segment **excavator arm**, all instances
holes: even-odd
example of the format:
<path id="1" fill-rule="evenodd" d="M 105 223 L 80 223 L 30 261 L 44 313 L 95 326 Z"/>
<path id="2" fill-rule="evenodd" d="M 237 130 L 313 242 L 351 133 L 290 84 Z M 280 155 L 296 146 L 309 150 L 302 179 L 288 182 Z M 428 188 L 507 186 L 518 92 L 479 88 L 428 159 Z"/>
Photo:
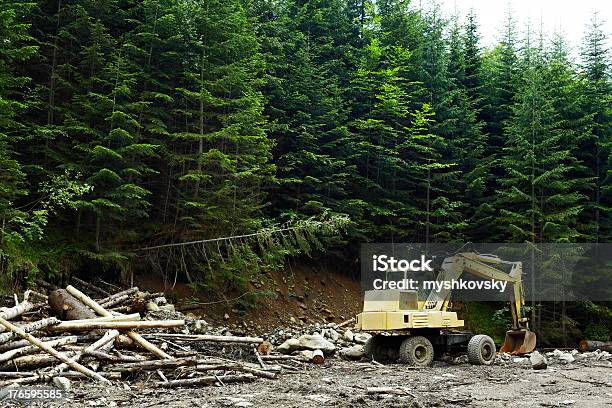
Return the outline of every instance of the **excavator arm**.
<path id="1" fill-rule="evenodd" d="M 508 331 L 503 345 L 500 351 L 514 353 L 527 353 L 534 350 L 536 343 L 536 335 L 529 330 L 528 319 L 522 315 L 525 303 L 522 282 L 522 263 L 505 261 L 495 256 L 479 254 L 472 252 L 463 252 L 444 259 L 440 272 L 437 277 L 437 281 L 448 281 L 457 280 L 465 272 L 480 278 L 489 279 L 508 282 L 512 290 L 512 296 L 510 301 L 513 323 L 513 330 Z M 424 310 L 445 311 L 449 308 L 451 289 L 443 289 L 439 291 L 433 290 L 429 295 L 424 306 Z M 510 265 L 510 272 L 506 273 L 499 267 L 503 264 Z"/>

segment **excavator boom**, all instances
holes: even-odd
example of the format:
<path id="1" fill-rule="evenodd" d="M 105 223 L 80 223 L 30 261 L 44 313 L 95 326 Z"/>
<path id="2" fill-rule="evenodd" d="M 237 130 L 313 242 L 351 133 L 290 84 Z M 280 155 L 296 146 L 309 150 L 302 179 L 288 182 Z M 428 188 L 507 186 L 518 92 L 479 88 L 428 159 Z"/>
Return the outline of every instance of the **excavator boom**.
<path id="1" fill-rule="evenodd" d="M 438 280 L 446 280 L 457 279 L 465 272 L 483 279 L 492 279 L 508 282 L 511 286 L 513 295 L 510 302 L 514 328 L 506 333 L 505 340 L 500 351 L 515 354 L 529 353 L 535 349 L 537 340 L 536 334 L 529 330 L 528 319 L 522 315 L 525 304 L 522 283 L 522 263 L 504 261 L 493 255 L 485 255 L 472 252 L 463 252 L 444 259 L 441 270 L 438 276 Z M 450 297 L 450 290 L 437 292 L 432 290 L 425 304 L 425 309 L 429 310 L 446 311 L 449 305 Z M 506 273 L 499 266 L 503 264 L 510 265 L 510 272 Z"/>

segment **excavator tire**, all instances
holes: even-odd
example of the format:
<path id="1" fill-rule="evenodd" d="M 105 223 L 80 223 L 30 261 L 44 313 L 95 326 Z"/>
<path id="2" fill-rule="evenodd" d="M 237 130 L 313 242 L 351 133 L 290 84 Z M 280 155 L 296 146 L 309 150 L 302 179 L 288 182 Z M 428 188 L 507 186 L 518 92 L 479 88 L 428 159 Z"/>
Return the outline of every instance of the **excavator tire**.
<path id="1" fill-rule="evenodd" d="M 382 339 L 378 336 L 374 335 L 367 340 L 364 346 L 364 355 L 368 358 L 375 361 L 380 362 L 386 361 L 387 357 Z"/>
<path id="2" fill-rule="evenodd" d="M 496 351 L 496 347 L 494 342 L 489 336 L 480 334 L 472 337 L 469 342 L 467 347 L 468 359 L 471 364 L 476 365 L 491 365 L 495 361 Z"/>
<path id="3" fill-rule="evenodd" d="M 432 364 L 434 354 L 434 349 L 432 344 L 426 337 L 420 336 L 412 336 L 404 340 L 401 344 L 399 350 L 399 358 L 400 362 L 416 367 L 426 367 Z"/>

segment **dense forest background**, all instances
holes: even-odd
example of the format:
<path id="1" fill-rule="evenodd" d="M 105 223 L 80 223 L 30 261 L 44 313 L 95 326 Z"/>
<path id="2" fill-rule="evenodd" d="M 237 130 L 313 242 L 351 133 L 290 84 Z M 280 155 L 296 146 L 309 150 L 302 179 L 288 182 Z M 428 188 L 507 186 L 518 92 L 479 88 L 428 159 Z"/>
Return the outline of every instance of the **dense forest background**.
<path id="1" fill-rule="evenodd" d="M 611 78 L 608 44 L 600 17 L 594 15 L 577 53 L 571 52 L 562 35 L 545 35 L 540 28 L 517 27 L 510 12 L 499 34 L 501 40 L 493 49 L 481 47 L 477 15 L 470 11 L 465 18 L 443 16 L 436 6 L 422 11 L 403 0 L 0 0 L 0 252 L 2 273 L 9 276 L 67 274 L 94 266 L 122 271 L 137 261 L 133 249 L 146 246 L 244 234 L 310 217 L 348 217 L 345 238 L 350 245 L 360 242 L 608 242 L 612 241 Z M 222 278 L 230 280 L 241 274 L 234 264 Z"/>

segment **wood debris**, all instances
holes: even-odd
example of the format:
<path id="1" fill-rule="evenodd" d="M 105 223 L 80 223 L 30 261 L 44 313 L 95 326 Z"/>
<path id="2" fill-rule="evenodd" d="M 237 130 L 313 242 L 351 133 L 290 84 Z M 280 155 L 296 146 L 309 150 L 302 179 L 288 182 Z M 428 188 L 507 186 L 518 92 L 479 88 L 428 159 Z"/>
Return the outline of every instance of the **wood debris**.
<path id="1" fill-rule="evenodd" d="M 11 307 L 0 308 L 0 386 L 15 386 L 24 384 L 65 382 L 69 379 L 91 380 L 103 383 L 137 380 L 152 374 L 160 377 L 160 387 L 175 387 L 253 381 L 259 379 L 276 379 L 283 368 L 274 362 L 273 356 L 260 355 L 256 348 L 264 343 L 264 339 L 259 337 L 223 335 L 190 331 L 188 319 L 168 304 L 163 294 L 143 292 L 134 287 L 114 293 L 85 281 L 73 279 L 73 284 L 61 290 L 45 282 L 37 282 L 39 287 L 24 292 L 24 300 Z M 173 312 L 159 318 L 160 304 Z M 28 300 L 29 295 L 47 302 L 35 303 Z M 270 358 L 268 365 L 262 358 Z"/>

